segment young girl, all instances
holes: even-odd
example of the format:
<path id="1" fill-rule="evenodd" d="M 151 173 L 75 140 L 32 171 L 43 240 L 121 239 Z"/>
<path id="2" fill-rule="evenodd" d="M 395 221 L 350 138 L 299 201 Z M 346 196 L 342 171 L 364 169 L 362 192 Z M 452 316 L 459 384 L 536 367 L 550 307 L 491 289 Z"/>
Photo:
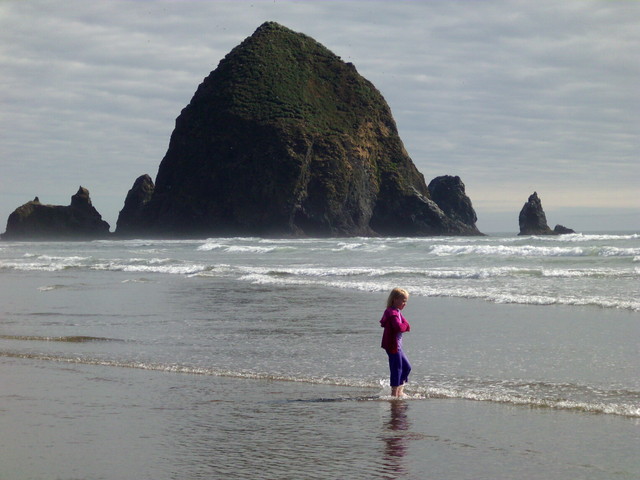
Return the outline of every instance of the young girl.
<path id="1" fill-rule="evenodd" d="M 381 326 L 384 328 L 381 347 L 385 349 L 389 357 L 391 396 L 402 397 L 404 385 L 408 380 L 408 376 L 411 370 L 411 365 L 402 350 L 402 333 L 410 331 L 410 326 L 406 319 L 402 315 L 401 311 L 405 306 L 409 296 L 406 290 L 400 288 L 396 288 L 391 291 L 387 301 L 387 307 L 380 321 Z"/>

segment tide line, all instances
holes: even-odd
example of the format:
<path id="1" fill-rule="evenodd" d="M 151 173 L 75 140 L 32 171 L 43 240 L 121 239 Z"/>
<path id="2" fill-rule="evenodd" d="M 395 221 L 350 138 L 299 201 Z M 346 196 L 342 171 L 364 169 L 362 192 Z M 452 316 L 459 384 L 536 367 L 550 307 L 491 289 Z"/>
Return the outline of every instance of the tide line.
<path id="1" fill-rule="evenodd" d="M 488 392 L 482 389 L 446 387 L 442 386 L 425 386 L 410 384 L 406 390 L 407 395 L 406 400 L 455 399 L 505 404 L 522 407 L 573 411 L 592 414 L 603 414 L 634 418 L 640 418 L 640 405 L 635 403 L 569 400 L 564 398 L 549 399 L 541 397 L 522 395 L 502 391 Z M 41 354 L 9 352 L 0 352 L 0 357 L 74 364 L 135 369 L 168 373 L 225 377 L 241 379 L 278 381 L 359 388 L 384 389 L 385 381 L 370 382 L 326 377 L 299 377 L 281 374 L 247 371 L 233 371 L 222 369 L 184 365 L 95 359 L 79 357 L 69 357 Z M 383 396 L 357 397 L 352 400 L 366 400 L 383 399 L 387 397 Z"/>

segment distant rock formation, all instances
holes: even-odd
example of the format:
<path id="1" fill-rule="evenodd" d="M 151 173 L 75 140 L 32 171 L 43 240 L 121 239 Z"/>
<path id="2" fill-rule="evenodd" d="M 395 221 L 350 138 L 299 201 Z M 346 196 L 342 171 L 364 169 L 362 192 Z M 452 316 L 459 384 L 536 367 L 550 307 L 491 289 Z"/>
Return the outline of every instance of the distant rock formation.
<path id="1" fill-rule="evenodd" d="M 228 54 L 202 83 L 177 119 L 168 150 L 159 167 L 154 188 L 150 179 L 138 180 L 130 192 L 118 219 L 116 233 L 121 236 L 200 236 L 215 235 L 317 236 L 392 235 L 422 236 L 429 235 L 479 235 L 470 203 L 462 208 L 452 207 L 459 199 L 433 201 L 424 179 L 405 150 L 389 107 L 379 91 L 358 73 L 353 65 L 345 62 L 313 39 L 272 22 L 266 22 Z"/>
<path id="2" fill-rule="evenodd" d="M 539 198 L 536 191 L 533 194 L 529 196 L 528 200 L 524 205 L 519 215 L 519 224 L 520 230 L 519 235 L 554 235 L 555 233 L 550 228 L 547 223 L 546 216 Z"/>
<path id="3" fill-rule="evenodd" d="M 477 234 L 481 234 L 476 228 L 477 216 L 472 205 L 470 198 L 466 195 L 465 186 L 459 176 L 454 176 L 447 175 L 434 178 L 428 185 L 428 190 L 432 199 L 445 214 L 450 218 L 460 222 L 475 230 Z"/>
<path id="4" fill-rule="evenodd" d="M 123 209 L 119 213 L 116 226 L 116 231 L 126 232 L 130 235 L 134 235 L 138 233 L 144 234 L 144 230 L 140 228 L 143 224 L 144 208 L 152 198 L 155 187 L 153 182 L 150 176 L 146 174 L 137 178 L 128 193 L 125 200 Z"/>
<path id="5" fill-rule="evenodd" d="M 553 228 L 554 233 L 559 234 L 572 234 L 577 233 L 572 229 L 559 224 L 558 224 Z"/>
<path id="6" fill-rule="evenodd" d="M 556 225 L 555 229 L 551 230 L 547 223 L 546 216 L 539 198 L 536 191 L 529 196 L 528 200 L 524 205 L 519 215 L 519 221 L 520 231 L 519 235 L 554 235 L 570 233 L 575 233 L 575 231 L 561 225 Z"/>
<path id="7" fill-rule="evenodd" d="M 81 186 L 76 194 L 71 197 L 71 204 L 67 206 L 47 205 L 41 204 L 38 197 L 31 201 L 19 207 L 9 216 L 6 231 L 1 237 L 5 240 L 32 240 L 55 239 L 93 239 L 104 238 L 109 235 L 109 225 L 92 205 L 90 198 L 89 191 Z"/>

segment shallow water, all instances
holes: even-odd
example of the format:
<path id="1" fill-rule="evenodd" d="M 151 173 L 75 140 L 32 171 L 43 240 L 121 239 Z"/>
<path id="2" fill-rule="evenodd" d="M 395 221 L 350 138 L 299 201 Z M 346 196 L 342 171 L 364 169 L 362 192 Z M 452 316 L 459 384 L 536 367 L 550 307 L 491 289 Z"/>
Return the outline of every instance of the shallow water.
<path id="1" fill-rule="evenodd" d="M 392 401 L 377 398 L 378 392 L 366 389 L 276 381 L 188 375 L 82 365 L 43 365 L 27 360 L 7 366 L 4 360 L 0 363 L 4 385 L 12 390 L 12 395 L 2 394 L 2 430 L 13 433 L 1 441 L 3 478 L 11 479 L 81 478 L 94 479 L 149 478 L 158 479 L 189 478 L 287 479 L 308 478 L 398 479 L 451 478 L 459 479 L 562 478 L 582 479 L 637 478 L 638 423 L 621 417 L 448 399 L 416 399 Z"/>
<path id="2" fill-rule="evenodd" d="M 178 242 L 120 242 L 0 244 L 0 372 L 3 387 L 0 396 L 0 479 L 107 478 L 454 478 L 599 479 L 640 477 L 636 459 L 640 428 L 640 317 L 628 292 L 613 292 L 619 308 L 571 304 L 500 304 L 480 299 L 426 297 L 423 290 L 440 288 L 433 272 L 443 267 L 424 262 L 418 286 L 415 274 L 396 269 L 384 274 L 384 259 L 352 250 L 392 249 L 402 265 L 420 258 L 379 240 L 288 241 L 271 251 L 261 239 L 226 239 L 224 248 L 211 247 L 222 240 Z M 404 343 L 414 368 L 404 402 L 389 402 L 386 356 L 379 347 L 381 331 L 378 325 L 389 283 L 412 280 L 415 290 L 404 312 L 413 326 Z M 594 298 L 606 287 L 589 276 L 533 281 L 533 290 L 582 279 Z M 485 278 L 463 279 L 466 289 L 484 290 Z M 634 249 L 638 239 L 625 238 L 616 248 Z M 637 268 L 634 258 L 623 257 L 621 270 Z M 515 275 L 507 288 L 516 291 L 523 279 Z M 467 262 L 490 262 L 476 257 L 458 261 L 458 270 Z M 489 239 L 468 240 L 477 247 Z M 334 269 L 347 264 L 350 274 Z"/>

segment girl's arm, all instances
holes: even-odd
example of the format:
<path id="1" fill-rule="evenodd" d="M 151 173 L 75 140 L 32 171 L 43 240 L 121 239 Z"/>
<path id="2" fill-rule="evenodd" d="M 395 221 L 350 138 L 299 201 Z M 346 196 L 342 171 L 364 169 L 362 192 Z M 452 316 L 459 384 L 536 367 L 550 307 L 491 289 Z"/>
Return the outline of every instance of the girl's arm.
<path id="1" fill-rule="evenodd" d="M 398 332 L 406 332 L 410 331 L 410 326 L 409 324 L 399 312 L 394 316 L 395 330 Z"/>
<path id="2" fill-rule="evenodd" d="M 404 329 L 403 332 L 406 332 L 410 331 L 410 325 L 408 321 L 404 318 L 404 316 L 400 313 L 399 315 Z"/>

